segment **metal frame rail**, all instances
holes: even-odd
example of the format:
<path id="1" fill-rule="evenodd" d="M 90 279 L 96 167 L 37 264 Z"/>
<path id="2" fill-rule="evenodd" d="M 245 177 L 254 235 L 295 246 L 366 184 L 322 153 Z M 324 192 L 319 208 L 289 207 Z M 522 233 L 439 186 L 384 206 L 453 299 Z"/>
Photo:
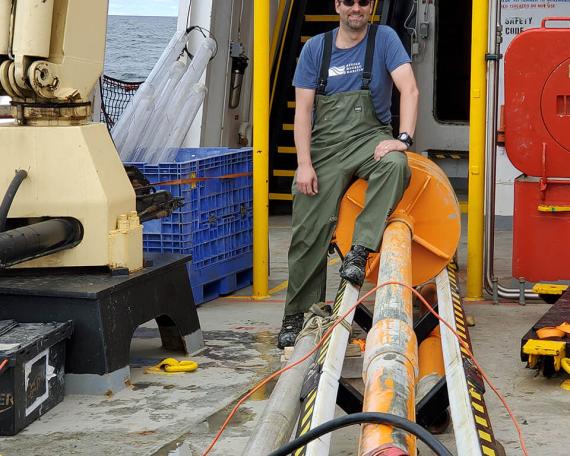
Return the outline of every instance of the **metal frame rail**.
<path id="1" fill-rule="evenodd" d="M 494 437 L 490 419 L 484 399 L 485 388 L 483 380 L 478 370 L 473 364 L 465 348 L 461 346 L 455 335 L 446 326 L 440 325 L 441 335 L 451 413 L 458 455 L 487 456 L 500 455 L 498 451 L 499 446 Z M 451 264 L 436 277 L 439 312 L 441 316 L 458 333 L 469 348 L 473 352 L 458 286 L 456 265 Z"/>
<path id="2" fill-rule="evenodd" d="M 351 392 L 346 395 L 347 403 L 357 408 L 350 393 L 356 393 L 345 382 L 341 382 L 340 376 L 353 318 L 355 311 L 352 311 L 333 331 L 325 340 L 318 352 L 315 361 L 306 378 L 301 394 L 302 405 L 297 428 L 297 436 L 301 435 L 334 417 L 335 400 L 338 396 L 339 387 L 342 392 L 347 391 Z M 335 318 L 344 314 L 358 299 L 359 290 L 345 280 L 341 280 L 334 303 L 332 314 Z M 298 456 L 328 454 L 330 445 L 330 434 L 326 434 L 294 452 L 294 456 Z"/>

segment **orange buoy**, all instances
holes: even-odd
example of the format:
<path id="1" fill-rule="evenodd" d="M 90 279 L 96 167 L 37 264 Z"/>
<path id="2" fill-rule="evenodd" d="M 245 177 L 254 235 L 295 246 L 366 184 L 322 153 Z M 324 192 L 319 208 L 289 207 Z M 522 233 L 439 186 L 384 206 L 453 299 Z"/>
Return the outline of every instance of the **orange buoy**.
<path id="1" fill-rule="evenodd" d="M 410 184 L 390 219 L 403 218 L 411 224 L 412 232 L 412 284 L 416 286 L 433 278 L 449 263 L 456 251 L 461 232 L 460 208 L 454 191 L 446 175 L 435 163 L 415 153 L 407 152 L 408 161 L 412 174 Z M 335 242 L 344 255 L 351 247 L 355 221 L 364 206 L 367 182 L 359 179 L 346 192 L 341 202 L 335 237 Z M 377 280 L 380 260 L 379 254 L 370 254 L 367 266 L 367 280 L 375 284 Z"/>

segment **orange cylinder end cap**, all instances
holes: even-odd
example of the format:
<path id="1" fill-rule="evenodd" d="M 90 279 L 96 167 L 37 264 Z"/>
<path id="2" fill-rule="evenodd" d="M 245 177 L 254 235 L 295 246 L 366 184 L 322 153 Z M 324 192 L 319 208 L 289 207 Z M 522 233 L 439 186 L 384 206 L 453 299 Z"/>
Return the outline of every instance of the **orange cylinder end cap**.
<path id="1" fill-rule="evenodd" d="M 408 162 L 412 174 L 410 183 L 392 216 L 413 223 L 412 256 L 412 284 L 416 286 L 433 278 L 448 264 L 455 254 L 459 242 L 461 231 L 460 208 L 454 191 L 446 175 L 435 163 L 415 153 L 407 152 Z M 335 241 L 344 256 L 351 247 L 355 221 L 364 206 L 367 182 L 359 178 L 346 192 L 341 202 L 335 237 Z M 377 280 L 380 260 L 378 253 L 369 255 L 366 279 L 375 284 Z"/>

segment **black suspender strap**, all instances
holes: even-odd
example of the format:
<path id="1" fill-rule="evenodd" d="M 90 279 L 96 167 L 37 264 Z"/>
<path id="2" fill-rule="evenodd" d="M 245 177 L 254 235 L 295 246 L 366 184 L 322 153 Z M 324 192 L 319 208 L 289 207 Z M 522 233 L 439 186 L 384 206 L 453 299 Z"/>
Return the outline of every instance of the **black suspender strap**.
<path id="1" fill-rule="evenodd" d="M 376 25 L 371 25 L 368 32 L 367 45 L 363 75 L 362 85 L 361 90 L 369 90 L 369 86 L 372 78 L 372 70 L 374 54 L 376 42 L 376 37 L 378 26 Z"/>
<path id="2" fill-rule="evenodd" d="M 332 52 L 333 40 L 333 31 L 330 31 L 325 34 L 323 43 L 322 60 L 318 84 L 316 93 L 320 95 L 325 95 Z M 369 90 L 369 86 L 372 78 L 372 70 L 376 41 L 376 37 L 378 26 L 376 25 L 370 25 L 368 33 L 364 67 L 361 90 Z"/>
<path id="3" fill-rule="evenodd" d="M 330 31 L 325 34 L 324 39 L 322 57 L 322 61 L 320 71 L 319 79 L 317 88 L 316 93 L 320 95 L 325 95 L 327 83 L 328 83 L 328 76 L 331 58 L 333 42 L 333 31 Z"/>

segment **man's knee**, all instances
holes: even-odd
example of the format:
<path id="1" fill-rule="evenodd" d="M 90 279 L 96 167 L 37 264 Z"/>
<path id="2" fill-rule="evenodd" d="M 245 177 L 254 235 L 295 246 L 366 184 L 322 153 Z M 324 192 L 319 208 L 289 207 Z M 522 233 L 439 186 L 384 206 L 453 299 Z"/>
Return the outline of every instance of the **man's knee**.
<path id="1" fill-rule="evenodd" d="M 392 166 L 403 169 L 408 166 L 408 161 L 407 156 L 404 152 L 395 151 L 387 154 L 379 161 Z"/>
<path id="2" fill-rule="evenodd" d="M 379 166 L 377 167 L 376 172 L 381 172 L 388 171 L 392 175 L 403 176 L 406 181 L 409 178 L 410 172 L 408 164 L 408 160 L 406 154 L 401 152 L 391 152 L 382 157 L 378 164 Z"/>
<path id="3" fill-rule="evenodd" d="M 392 152 L 387 154 L 378 161 L 368 180 L 371 183 L 375 181 L 381 181 L 385 183 L 391 182 L 395 185 L 401 185 L 403 189 L 406 189 L 409 185 L 411 178 L 411 171 L 408 164 L 408 160 L 406 154 L 401 152 Z"/>
<path id="4" fill-rule="evenodd" d="M 291 245 L 297 246 L 303 250 L 309 250 L 323 248 L 325 245 L 327 250 L 337 221 L 337 215 L 322 214 L 319 216 L 298 219 L 292 228 L 292 240 Z"/>

